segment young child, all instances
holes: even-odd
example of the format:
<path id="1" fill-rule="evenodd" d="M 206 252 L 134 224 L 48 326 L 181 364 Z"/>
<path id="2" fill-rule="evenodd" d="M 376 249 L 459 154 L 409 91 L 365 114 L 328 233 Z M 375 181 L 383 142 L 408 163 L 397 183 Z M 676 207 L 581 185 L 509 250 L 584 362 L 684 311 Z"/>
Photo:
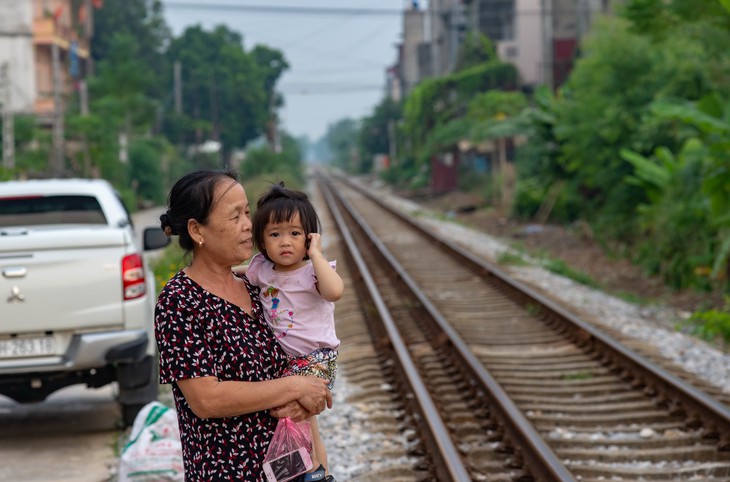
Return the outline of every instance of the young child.
<path id="1" fill-rule="evenodd" d="M 285 375 L 313 375 L 329 380 L 328 388 L 332 388 L 336 374 L 337 350 L 340 342 L 336 336 L 334 322 L 334 302 L 342 296 L 344 287 L 342 279 L 335 270 L 336 263 L 327 261 L 321 250 L 320 222 L 317 213 L 305 193 L 288 189 L 282 183 L 274 185 L 259 198 L 252 222 L 253 240 L 260 252 L 253 257 L 246 271 L 249 281 L 260 287 L 260 298 L 266 319 L 284 350 L 291 358 Z M 334 482 L 334 477 L 329 475 L 326 451 L 318 429 L 316 417 L 309 418 L 312 431 L 313 458 L 315 470 L 298 479 L 304 482 L 322 480 Z"/>

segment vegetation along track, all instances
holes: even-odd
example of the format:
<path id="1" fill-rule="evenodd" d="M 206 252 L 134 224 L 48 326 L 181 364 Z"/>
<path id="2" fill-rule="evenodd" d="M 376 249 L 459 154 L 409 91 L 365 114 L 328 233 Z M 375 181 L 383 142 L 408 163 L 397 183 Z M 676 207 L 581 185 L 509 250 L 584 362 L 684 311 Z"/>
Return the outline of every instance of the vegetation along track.
<path id="1" fill-rule="evenodd" d="M 343 197 L 339 210 L 348 212 L 349 220 L 360 219 L 370 226 L 352 237 L 363 250 L 368 229 L 404 272 L 398 273 L 373 254 L 364 255 L 366 265 L 412 360 L 441 416 L 419 412 L 423 405 L 410 382 L 393 382 L 406 394 L 404 404 L 423 439 L 423 447 L 434 462 L 429 472 L 438 480 L 457 480 L 443 465 L 449 457 L 436 454 L 442 444 L 427 433 L 427 417 L 440 418 L 470 480 L 730 480 L 730 412 L 726 400 L 704 391 L 710 389 L 648 349 L 614 339 L 559 306 L 511 280 L 494 267 L 468 253 L 454 254 L 450 243 L 429 238 L 427 234 L 341 179 L 328 184 Z M 372 327 L 380 353 L 390 359 L 400 356 L 389 332 Z"/>

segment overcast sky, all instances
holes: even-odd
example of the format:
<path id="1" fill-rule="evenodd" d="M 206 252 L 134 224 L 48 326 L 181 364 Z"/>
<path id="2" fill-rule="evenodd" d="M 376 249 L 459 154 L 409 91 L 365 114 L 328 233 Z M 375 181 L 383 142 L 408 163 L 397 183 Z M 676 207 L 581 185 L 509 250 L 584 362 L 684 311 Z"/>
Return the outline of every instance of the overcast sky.
<path id="1" fill-rule="evenodd" d="M 222 23 L 243 35 L 246 52 L 259 43 L 281 50 L 291 67 L 279 80 L 278 89 L 284 95 L 285 105 L 280 113 L 284 129 L 296 136 L 307 135 L 313 142 L 325 134 L 328 125 L 346 117 L 357 119 L 370 114 L 373 108 L 383 97 L 385 81 L 385 69 L 396 62 L 396 44 L 400 42 L 402 31 L 402 15 L 386 13 L 391 10 L 400 11 L 411 2 L 404 0 L 163 0 L 166 20 L 176 36 L 188 26 L 200 24 L 207 30 Z M 326 9 L 351 9 L 377 10 L 380 15 L 358 14 L 329 14 Z M 276 11 L 256 11 L 254 7 L 283 7 Z M 320 9 L 317 14 L 303 13 L 306 7 Z M 184 4 L 204 5 L 206 8 L 186 8 Z M 242 8 L 224 8 L 228 5 Z"/>

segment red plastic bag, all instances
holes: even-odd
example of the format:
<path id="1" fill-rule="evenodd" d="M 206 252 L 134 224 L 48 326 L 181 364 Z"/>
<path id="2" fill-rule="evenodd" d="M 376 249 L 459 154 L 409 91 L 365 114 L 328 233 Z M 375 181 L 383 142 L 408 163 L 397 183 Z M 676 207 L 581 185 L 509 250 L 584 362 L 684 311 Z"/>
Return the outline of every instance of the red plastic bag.
<path id="1" fill-rule="evenodd" d="M 264 459 L 264 474 L 268 482 L 286 482 L 312 469 L 313 465 L 311 457 L 312 451 L 311 429 L 308 421 L 294 422 L 288 418 L 281 418 L 278 423 Z"/>

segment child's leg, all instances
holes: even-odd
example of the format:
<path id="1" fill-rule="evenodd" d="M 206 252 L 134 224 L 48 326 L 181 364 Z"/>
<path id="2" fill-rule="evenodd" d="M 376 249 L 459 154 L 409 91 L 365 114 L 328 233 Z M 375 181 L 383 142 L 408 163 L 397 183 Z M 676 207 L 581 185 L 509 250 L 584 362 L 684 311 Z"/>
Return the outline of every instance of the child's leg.
<path id="1" fill-rule="evenodd" d="M 312 435 L 313 458 L 315 470 L 321 463 L 325 469 L 325 473 L 329 473 L 326 449 L 320 434 L 318 426 L 317 417 L 315 415 L 309 419 Z"/>

